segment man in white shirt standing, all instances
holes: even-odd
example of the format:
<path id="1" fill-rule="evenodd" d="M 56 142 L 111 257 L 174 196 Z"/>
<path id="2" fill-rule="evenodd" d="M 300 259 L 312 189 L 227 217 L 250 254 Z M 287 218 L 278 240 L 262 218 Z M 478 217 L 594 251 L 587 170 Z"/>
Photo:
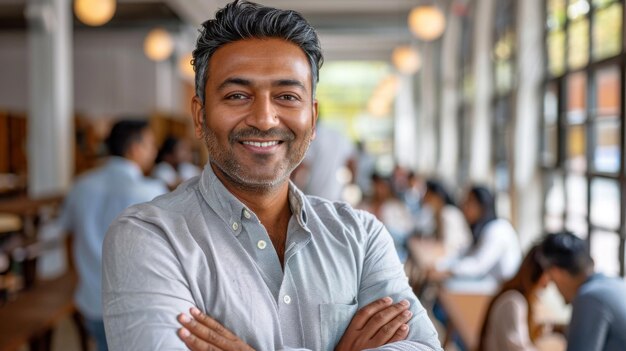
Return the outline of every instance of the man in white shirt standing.
<path id="1" fill-rule="evenodd" d="M 79 279 L 75 297 L 76 305 L 83 317 L 87 331 L 96 341 L 99 351 L 107 350 L 107 346 L 102 318 L 101 287 L 102 246 L 105 234 L 110 224 L 123 210 L 132 205 L 150 200 L 168 191 L 161 182 L 145 178 L 143 174 L 153 166 L 156 154 L 155 140 L 147 122 L 138 120 L 117 121 L 114 125 L 106 142 L 111 157 L 105 165 L 80 177 L 66 198 L 58 223 L 63 229 L 74 235 L 73 244 L 73 256 Z"/>

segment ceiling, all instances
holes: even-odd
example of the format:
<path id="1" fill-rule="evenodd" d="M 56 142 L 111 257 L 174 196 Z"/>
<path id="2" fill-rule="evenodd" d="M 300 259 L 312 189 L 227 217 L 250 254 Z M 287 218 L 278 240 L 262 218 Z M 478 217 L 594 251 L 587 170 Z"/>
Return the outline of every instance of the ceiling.
<path id="1" fill-rule="evenodd" d="M 411 42 L 412 37 L 407 27 L 407 16 L 410 9 L 420 3 L 420 0 L 259 0 L 265 5 L 280 8 L 293 9 L 302 13 L 317 30 L 322 42 L 323 49 L 328 60 L 388 60 L 393 47 Z M 114 18 L 104 26 L 97 29 L 93 29 L 82 25 L 75 17 L 74 22 L 75 30 L 106 30 L 112 28 L 147 26 L 187 25 L 195 27 L 212 16 L 216 10 L 224 6 L 230 0 L 117 0 L 118 4 Z M 27 24 L 24 18 L 25 0 L 0 0 L 0 30 L 25 30 Z M 438 0 L 442 6 L 450 0 Z"/>

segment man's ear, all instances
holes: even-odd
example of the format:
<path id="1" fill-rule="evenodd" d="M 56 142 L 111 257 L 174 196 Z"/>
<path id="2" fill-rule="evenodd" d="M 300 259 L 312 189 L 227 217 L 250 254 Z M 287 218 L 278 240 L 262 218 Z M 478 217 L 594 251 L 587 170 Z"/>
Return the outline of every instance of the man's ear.
<path id="1" fill-rule="evenodd" d="M 193 122 L 194 124 L 195 134 L 198 139 L 202 139 L 204 135 L 204 130 L 205 116 L 204 105 L 197 96 L 193 96 L 191 103 L 191 107 Z"/>
<path id="2" fill-rule="evenodd" d="M 318 103 L 317 99 L 314 99 L 313 101 L 312 112 L 312 127 L 313 131 L 312 133 L 311 140 L 314 140 L 316 136 L 316 125 L 318 117 Z"/>

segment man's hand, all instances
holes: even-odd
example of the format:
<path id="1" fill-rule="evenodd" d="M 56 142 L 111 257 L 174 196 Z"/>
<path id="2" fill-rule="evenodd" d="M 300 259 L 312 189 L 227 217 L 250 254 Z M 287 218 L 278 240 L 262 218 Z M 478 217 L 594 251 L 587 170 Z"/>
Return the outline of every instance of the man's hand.
<path id="1" fill-rule="evenodd" d="M 406 322 L 408 322 L 412 316 L 412 312 L 408 310 L 409 306 L 409 301 L 403 300 L 396 304 L 392 304 L 392 300 L 389 296 L 375 301 L 362 308 L 356 313 L 334 351 L 343 351 L 360 350 L 377 347 L 393 342 L 403 340 L 408 336 L 409 328 Z"/>
<path id="2" fill-rule="evenodd" d="M 178 315 L 178 320 L 184 327 L 178 330 L 178 335 L 188 348 L 192 351 L 254 351 L 254 349 L 240 339 L 234 334 L 219 323 L 194 307 L 189 310 L 193 318 L 183 314 Z"/>

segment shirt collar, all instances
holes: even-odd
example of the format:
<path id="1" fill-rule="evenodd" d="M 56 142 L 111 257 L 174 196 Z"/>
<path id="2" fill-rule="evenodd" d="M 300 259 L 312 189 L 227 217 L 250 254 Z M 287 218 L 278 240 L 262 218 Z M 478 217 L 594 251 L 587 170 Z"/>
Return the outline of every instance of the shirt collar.
<path id="1" fill-rule="evenodd" d="M 139 166 L 134 162 L 130 160 L 123 157 L 115 156 L 111 156 L 107 162 L 107 166 L 118 170 L 129 176 L 130 178 L 135 179 L 139 179 L 143 178 L 143 173 Z"/>
<path id="2" fill-rule="evenodd" d="M 200 190 L 203 197 L 207 203 L 223 221 L 227 223 L 236 236 L 241 232 L 241 225 L 242 217 L 247 218 L 244 213 L 253 213 L 238 199 L 231 193 L 226 188 L 215 174 L 208 161 L 200 177 Z M 308 231 L 306 226 L 307 218 L 305 208 L 305 196 L 290 180 L 289 185 L 289 203 L 291 210 L 301 227 Z"/>

